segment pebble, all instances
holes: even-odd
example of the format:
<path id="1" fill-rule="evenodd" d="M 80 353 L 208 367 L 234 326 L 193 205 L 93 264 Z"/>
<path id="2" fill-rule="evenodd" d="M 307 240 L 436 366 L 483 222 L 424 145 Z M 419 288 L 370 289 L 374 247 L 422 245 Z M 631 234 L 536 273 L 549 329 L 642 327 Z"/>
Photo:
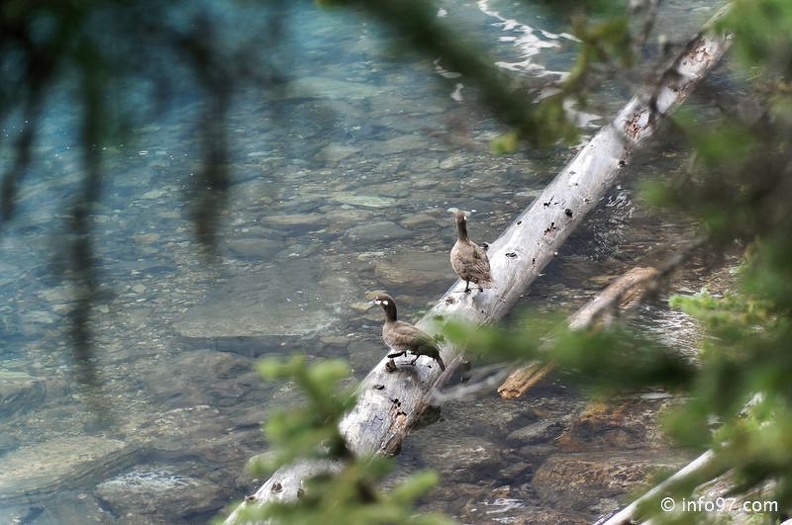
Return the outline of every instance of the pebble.
<path id="1" fill-rule="evenodd" d="M 367 243 L 380 242 L 407 238 L 412 236 L 412 232 L 391 221 L 380 221 L 351 228 L 345 233 L 345 237 L 357 243 Z"/>
<path id="2" fill-rule="evenodd" d="M 461 155 L 455 155 L 442 160 L 439 163 L 439 167 L 444 170 L 451 170 L 456 168 L 462 165 L 468 161 Z"/>
<path id="3" fill-rule="evenodd" d="M 141 198 L 150 200 L 159 199 L 165 195 L 165 191 L 161 189 L 157 189 L 146 192 L 141 197 Z"/>

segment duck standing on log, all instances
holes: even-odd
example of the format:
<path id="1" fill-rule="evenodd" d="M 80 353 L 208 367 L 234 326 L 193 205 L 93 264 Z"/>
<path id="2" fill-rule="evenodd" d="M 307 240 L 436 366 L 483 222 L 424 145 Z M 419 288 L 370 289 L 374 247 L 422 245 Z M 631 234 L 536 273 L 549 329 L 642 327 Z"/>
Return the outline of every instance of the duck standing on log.
<path id="1" fill-rule="evenodd" d="M 469 286 L 472 281 L 482 293 L 485 288 L 492 288 L 492 280 L 489 261 L 485 249 L 468 239 L 466 220 L 464 212 L 460 210 L 456 212 L 457 239 L 450 253 L 451 264 L 458 277 L 466 282 L 465 293 L 469 293 Z"/>
<path id="2" fill-rule="evenodd" d="M 412 363 L 413 365 L 422 356 L 427 356 L 437 361 L 441 370 L 445 370 L 445 366 L 441 357 L 436 343 L 430 336 L 413 325 L 397 319 L 397 309 L 395 301 L 390 295 L 383 293 L 376 296 L 373 303 L 381 306 L 385 312 L 386 320 L 382 329 L 382 336 L 385 343 L 393 351 L 387 356 L 392 359 L 409 353 L 416 356 Z M 387 370 L 392 371 L 394 366 L 391 361 Z"/>

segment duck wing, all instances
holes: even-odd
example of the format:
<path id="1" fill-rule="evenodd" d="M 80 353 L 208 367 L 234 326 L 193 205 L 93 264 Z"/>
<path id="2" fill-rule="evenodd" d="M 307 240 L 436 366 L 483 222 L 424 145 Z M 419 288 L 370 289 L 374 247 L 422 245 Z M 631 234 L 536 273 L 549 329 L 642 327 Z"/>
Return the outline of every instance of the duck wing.
<path id="1" fill-rule="evenodd" d="M 413 325 L 402 321 L 397 321 L 388 329 L 388 339 L 390 339 L 400 346 L 417 347 L 426 344 L 433 345 L 433 339 L 427 334 Z"/>
<path id="2" fill-rule="evenodd" d="M 464 279 L 470 277 L 489 281 L 490 265 L 488 257 L 484 249 L 472 242 L 469 241 L 466 243 L 457 242 L 452 249 L 451 256 L 452 266 L 458 275 Z"/>
<path id="3" fill-rule="evenodd" d="M 398 321 L 391 325 L 383 337 L 387 345 L 398 353 L 407 352 L 417 356 L 427 356 L 437 361 L 441 369 L 444 370 L 445 366 L 440 356 L 440 352 L 434 339 L 429 335 L 411 324 L 402 321 Z M 388 356 L 396 357 L 395 353 Z"/>

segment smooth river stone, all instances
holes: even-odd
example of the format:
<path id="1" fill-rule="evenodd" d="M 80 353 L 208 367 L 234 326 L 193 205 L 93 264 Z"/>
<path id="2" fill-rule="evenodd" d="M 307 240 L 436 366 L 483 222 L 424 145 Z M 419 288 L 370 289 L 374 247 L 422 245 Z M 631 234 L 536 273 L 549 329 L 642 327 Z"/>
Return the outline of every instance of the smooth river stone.
<path id="1" fill-rule="evenodd" d="M 374 142 L 367 148 L 368 152 L 374 155 L 392 155 L 414 150 L 427 150 L 427 137 L 416 134 L 414 135 L 406 135 L 400 136 L 390 139 L 384 141 Z"/>
<path id="2" fill-rule="evenodd" d="M 351 228 L 345 233 L 345 237 L 353 242 L 364 243 L 373 243 L 406 238 L 413 235 L 411 231 L 406 229 L 391 221 L 382 221 L 362 225 Z"/>
<path id="3" fill-rule="evenodd" d="M 321 157 L 326 161 L 336 163 L 360 152 L 359 148 L 347 146 L 339 144 L 330 144 L 322 149 L 320 153 Z"/>
<path id="4" fill-rule="evenodd" d="M 55 439 L 17 449 L 3 456 L 2 467 L 0 471 L 0 503 L 20 503 L 40 501 L 43 496 L 56 494 L 64 490 L 91 487 L 112 475 L 136 463 L 138 448 L 130 445 L 122 441 L 84 435 Z"/>
<path id="5" fill-rule="evenodd" d="M 435 283 L 447 282 L 449 285 L 455 281 L 456 277 L 451 267 L 447 254 L 432 252 L 412 252 L 408 253 L 398 252 L 385 259 L 377 260 L 375 264 L 375 273 L 378 280 L 388 285 L 410 285 L 422 287 Z"/>
<path id="6" fill-rule="evenodd" d="M 174 328 L 180 335 L 190 338 L 285 336 L 310 336 L 327 328 L 339 320 L 339 315 L 354 296 L 354 288 L 345 276 L 323 270 L 322 265 L 315 259 L 296 259 L 280 264 L 270 264 L 258 272 L 237 276 L 210 292 L 204 304 L 191 308 L 181 319 L 174 323 Z"/>
<path id="7" fill-rule="evenodd" d="M 336 99 L 359 99 L 371 97 L 381 89 L 368 84 L 339 80 L 329 77 L 301 77 L 290 82 L 285 92 L 286 94 L 285 98 L 297 99 L 304 98 L 315 98 L 320 96 L 331 100 Z"/>
<path id="8" fill-rule="evenodd" d="M 330 201 L 365 208 L 386 208 L 395 206 L 397 202 L 396 199 L 374 195 L 364 195 L 349 193 L 336 193 L 331 195 Z"/>
<path id="9" fill-rule="evenodd" d="M 43 402 L 46 393 L 45 382 L 40 379 L 32 377 L 23 373 L 0 371 L 0 417 L 6 417 L 17 412 L 31 409 Z"/>
<path id="10" fill-rule="evenodd" d="M 624 450 L 626 451 L 560 454 L 549 457 L 533 475 L 532 484 L 543 501 L 560 510 L 592 511 L 602 500 L 624 497 L 627 493 L 645 485 L 651 479 L 651 475 L 661 469 L 675 471 L 689 461 L 689 457 L 679 452 L 658 450 L 652 451 Z"/>
<path id="11" fill-rule="evenodd" d="M 96 494 L 116 514 L 122 516 L 186 516 L 203 513 L 220 507 L 227 502 L 230 490 L 209 481 L 175 473 L 166 467 L 154 465 L 139 465 L 129 471 L 102 483 L 97 487 Z"/>

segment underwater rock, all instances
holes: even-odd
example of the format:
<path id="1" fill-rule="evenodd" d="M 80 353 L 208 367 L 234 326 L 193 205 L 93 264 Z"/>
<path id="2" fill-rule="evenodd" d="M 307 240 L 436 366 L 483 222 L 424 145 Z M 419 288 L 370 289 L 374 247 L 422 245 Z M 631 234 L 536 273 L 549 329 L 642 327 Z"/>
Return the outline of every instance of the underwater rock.
<path id="1" fill-rule="evenodd" d="M 360 152 L 360 148 L 347 146 L 340 144 L 334 144 L 329 144 L 322 149 L 319 155 L 325 162 L 336 163 Z"/>
<path id="2" fill-rule="evenodd" d="M 443 479 L 454 483 L 463 482 L 469 482 L 474 483 L 484 477 L 495 468 L 501 459 L 499 447 L 493 442 L 476 437 L 458 436 L 444 443 L 435 443 L 431 447 L 421 448 L 430 452 L 422 457 L 429 468 L 437 469 Z"/>
<path id="3" fill-rule="evenodd" d="M 276 240 L 257 238 L 238 238 L 234 239 L 228 239 L 225 244 L 231 254 L 236 257 L 243 258 L 267 258 L 281 250 L 284 246 L 283 242 Z"/>
<path id="4" fill-rule="evenodd" d="M 428 227 L 439 227 L 439 222 L 435 217 L 427 213 L 416 213 L 405 218 L 400 222 L 402 226 L 411 230 Z"/>
<path id="5" fill-rule="evenodd" d="M 421 288 L 429 284 L 440 283 L 450 284 L 456 279 L 448 263 L 447 253 L 431 253 L 408 251 L 400 251 L 385 259 L 375 261 L 375 274 L 378 280 L 387 285 L 406 285 Z"/>
<path id="6" fill-rule="evenodd" d="M 452 170 L 457 168 L 463 165 L 468 162 L 467 158 L 459 154 L 455 154 L 440 161 L 439 167 L 444 170 Z"/>
<path id="7" fill-rule="evenodd" d="M 46 393 L 45 381 L 30 376 L 26 374 L 4 371 L 0 371 L 0 418 L 7 417 L 17 412 L 28 410 L 40 404 L 44 400 Z"/>
<path id="8" fill-rule="evenodd" d="M 192 308 L 173 325 L 177 333 L 187 338 L 203 338 L 253 336 L 309 336 L 325 329 L 336 321 L 352 294 L 354 288 L 347 277 L 325 271 L 317 258 L 295 259 L 286 264 L 270 264 L 258 272 L 236 276 L 209 293 L 204 304 Z"/>
<path id="9" fill-rule="evenodd" d="M 379 142 L 372 142 L 368 152 L 373 155 L 392 155 L 414 150 L 420 150 L 425 151 L 427 148 L 427 137 L 417 134 L 405 135 Z"/>
<path id="10" fill-rule="evenodd" d="M 330 200 L 333 202 L 359 207 L 376 209 L 392 207 L 396 206 L 398 201 L 396 199 L 374 195 L 366 195 L 350 193 L 336 193 L 331 196 Z"/>
<path id="11" fill-rule="evenodd" d="M 625 452 L 613 452 L 562 454 L 549 457 L 538 469 L 532 479 L 533 486 L 544 501 L 559 509 L 594 512 L 606 511 L 611 499 L 620 497 L 650 481 L 653 473 L 662 468 L 676 470 L 686 464 L 689 459 L 677 452 L 659 451 L 648 453 L 641 451 L 629 451 Z"/>
<path id="12" fill-rule="evenodd" d="M 195 448 L 204 441 L 214 439 L 222 434 L 224 422 L 219 416 L 219 409 L 205 405 L 196 405 L 133 417 L 124 422 L 120 429 L 121 434 L 130 436 L 130 441 L 135 445 L 158 453 L 177 454 L 188 449 L 190 454 L 194 454 Z M 179 382 L 178 378 L 173 382 Z"/>
<path id="13" fill-rule="evenodd" d="M 314 213 L 288 213 L 290 214 L 271 215 L 263 218 L 261 223 L 278 228 L 311 228 L 318 229 L 326 224 L 326 219 L 322 214 Z"/>
<path id="14" fill-rule="evenodd" d="M 387 221 L 382 221 L 362 225 L 351 228 L 345 234 L 346 238 L 355 242 L 366 243 L 406 238 L 413 235 L 411 231 L 404 228 L 393 222 Z"/>
<path id="15" fill-rule="evenodd" d="M 180 432 L 179 441 L 184 444 L 187 434 L 195 434 L 197 440 L 219 425 L 217 407 L 238 405 L 264 395 L 268 386 L 255 371 L 255 366 L 251 359 L 226 351 L 219 352 L 199 350 L 185 352 L 173 358 L 167 366 L 161 366 L 151 371 L 139 380 L 151 393 L 164 400 L 165 406 L 176 406 L 176 412 L 171 411 L 160 414 L 157 422 L 142 425 L 147 433 L 154 430 L 170 418 L 177 417 L 172 423 Z M 152 446 L 157 447 L 168 431 L 165 424 L 164 434 L 158 434 Z M 222 428 L 216 428 L 218 432 L 222 435 Z"/>
<path id="16" fill-rule="evenodd" d="M 220 508 L 230 498 L 230 491 L 212 482 L 175 473 L 167 467 L 154 465 L 139 465 L 126 472 L 98 485 L 95 493 L 113 513 L 119 516 L 145 516 L 172 519 L 176 516 L 183 518 L 193 515 L 200 515 Z"/>
<path id="17" fill-rule="evenodd" d="M 137 457 L 138 449 L 122 441 L 86 435 L 56 439 L 22 447 L 6 454 L 3 458 L 3 467 L 0 471 L 0 503 L 23 503 L 41 501 L 42 496 L 59 493 L 64 490 L 94 486 L 102 480 L 134 464 Z"/>
<path id="18" fill-rule="evenodd" d="M 568 417 L 558 417 L 556 418 L 550 418 L 537 421 L 526 426 L 515 430 L 509 433 L 508 439 L 522 444 L 529 445 L 543 443 L 554 440 L 560 436 L 567 426 L 570 418 Z"/>
<path id="19" fill-rule="evenodd" d="M 12 525 L 32 524 L 54 524 L 58 525 L 85 524 L 98 524 L 109 525 L 119 523 L 106 509 L 102 508 L 97 500 L 84 491 L 60 491 L 43 501 L 13 506 L 0 505 L 0 523 Z M 123 525 L 136 525 L 132 520 L 125 520 Z M 137 525 L 149 525 L 150 522 L 140 522 Z"/>

